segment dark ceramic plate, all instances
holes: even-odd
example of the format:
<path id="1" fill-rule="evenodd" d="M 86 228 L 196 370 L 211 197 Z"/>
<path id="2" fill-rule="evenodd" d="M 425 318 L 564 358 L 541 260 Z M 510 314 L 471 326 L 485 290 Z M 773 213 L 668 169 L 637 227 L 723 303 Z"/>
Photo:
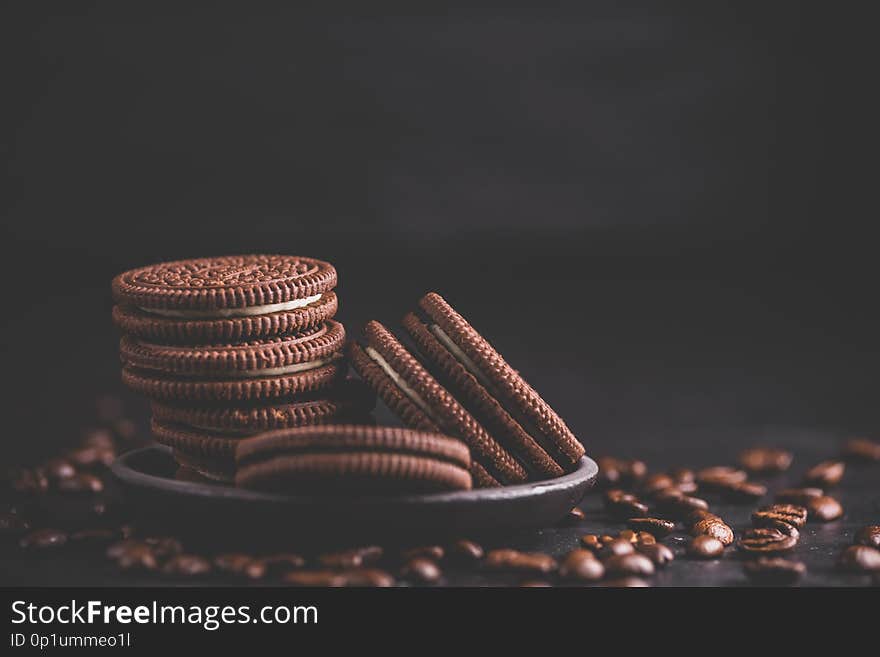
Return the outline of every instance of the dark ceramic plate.
<path id="1" fill-rule="evenodd" d="M 176 465 L 169 448 L 161 446 L 151 446 L 129 452 L 116 460 L 111 469 L 123 488 L 137 516 L 136 521 L 174 531 L 202 536 L 233 535 L 271 539 L 295 536 L 301 542 L 306 539 L 319 541 L 332 535 L 384 538 L 422 536 L 455 536 L 501 534 L 550 526 L 578 504 L 597 477 L 598 465 L 584 456 L 574 472 L 553 480 L 499 488 L 437 494 L 373 497 L 290 496 L 252 491 L 227 486 L 174 480 Z"/>

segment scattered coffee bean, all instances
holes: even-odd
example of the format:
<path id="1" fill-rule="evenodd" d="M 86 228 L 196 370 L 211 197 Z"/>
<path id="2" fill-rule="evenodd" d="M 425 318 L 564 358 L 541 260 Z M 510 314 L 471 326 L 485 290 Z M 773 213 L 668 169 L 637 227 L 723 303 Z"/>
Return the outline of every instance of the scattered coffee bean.
<path id="1" fill-rule="evenodd" d="M 448 559 L 455 562 L 464 563 L 468 563 L 478 561 L 484 557 L 484 550 L 479 544 L 467 539 L 460 539 L 449 545 L 446 551 Z"/>
<path id="2" fill-rule="evenodd" d="M 762 484 L 748 481 L 734 483 L 718 484 L 717 489 L 722 498 L 727 501 L 733 503 L 747 503 L 754 502 L 767 495 L 767 487 Z"/>
<path id="3" fill-rule="evenodd" d="M 771 521 L 781 521 L 789 524 L 797 528 L 802 528 L 806 522 L 808 514 L 807 509 L 802 506 L 791 504 L 775 504 L 766 506 L 760 508 L 752 514 L 751 518 L 754 525 L 759 527 L 764 526 Z"/>
<path id="4" fill-rule="evenodd" d="M 655 536 L 649 532 L 643 531 L 639 531 L 636 538 L 636 545 L 651 545 L 656 544 L 657 540 Z"/>
<path id="5" fill-rule="evenodd" d="M 615 554 L 604 561 L 604 566 L 607 573 L 613 576 L 649 576 L 654 574 L 655 570 L 653 562 L 647 557 L 640 553 L 633 552 L 629 554 Z"/>
<path id="6" fill-rule="evenodd" d="M 679 519 L 684 518 L 689 514 L 695 510 L 708 510 L 709 506 L 707 502 L 703 499 L 682 494 L 678 489 L 674 491 L 665 491 L 656 497 L 657 510 L 664 515 Z"/>
<path id="7" fill-rule="evenodd" d="M 123 541 L 123 543 L 128 543 L 118 554 L 118 556 L 114 557 L 117 564 L 122 570 L 156 570 L 158 567 L 158 560 L 151 548 L 147 545 L 139 541 Z M 109 555 L 114 546 L 111 546 L 108 550 Z"/>
<path id="8" fill-rule="evenodd" d="M 798 539 L 792 536 L 787 535 L 777 529 L 766 527 L 757 527 L 745 531 L 741 537 L 738 544 L 739 549 L 748 553 L 769 553 L 782 552 L 790 550 L 797 544 Z"/>
<path id="9" fill-rule="evenodd" d="M 617 539 L 618 537 L 610 535 L 603 535 L 599 537 L 601 542 L 603 546 L 608 544 Z"/>
<path id="10" fill-rule="evenodd" d="M 725 544 L 717 538 L 713 536 L 705 534 L 701 534 L 693 537 L 690 541 L 687 547 L 687 551 L 690 556 L 700 559 L 712 559 L 721 555 L 724 551 Z"/>
<path id="11" fill-rule="evenodd" d="M 794 561 L 778 557 L 761 557 L 748 561 L 744 565 L 744 571 L 749 578 L 760 583 L 779 585 L 791 585 L 800 579 L 806 571 L 806 567 L 802 562 Z"/>
<path id="12" fill-rule="evenodd" d="M 608 556 L 620 556 L 633 553 L 635 549 L 632 542 L 628 540 L 619 538 L 617 538 L 607 541 L 603 541 L 602 546 L 601 554 L 603 557 Z"/>
<path id="13" fill-rule="evenodd" d="M 644 531 L 649 533 L 658 538 L 662 538 L 670 534 L 675 529 L 675 523 L 669 520 L 659 518 L 647 517 L 645 518 L 632 518 L 627 521 L 628 526 L 632 529 L 638 531 Z"/>
<path id="14" fill-rule="evenodd" d="M 300 554 L 292 553 L 279 553 L 261 557 L 259 560 L 264 566 L 269 575 L 277 576 L 288 572 L 292 570 L 300 569 L 305 566 L 306 561 Z"/>
<path id="15" fill-rule="evenodd" d="M 147 545 L 159 559 L 163 559 L 183 553 L 183 546 L 180 541 L 172 537 L 147 537 L 140 540 Z"/>
<path id="16" fill-rule="evenodd" d="M 800 532 L 796 527 L 784 521 L 767 518 L 762 521 L 761 527 L 765 527 L 775 529 L 788 536 L 790 536 L 797 540 L 800 538 Z"/>
<path id="17" fill-rule="evenodd" d="M 763 474 L 778 473 L 786 471 L 790 466 L 793 459 L 792 453 L 783 449 L 772 447 L 753 447 L 742 452 L 739 457 L 739 463 L 745 470 L 757 474 Z"/>
<path id="18" fill-rule="evenodd" d="M 320 555 L 319 562 L 326 567 L 340 569 L 353 569 L 362 567 L 377 562 L 383 556 L 383 549 L 378 546 L 367 546 L 348 550 Z"/>
<path id="19" fill-rule="evenodd" d="M 641 517 L 647 515 L 648 507 L 640 502 L 636 496 L 618 489 L 614 489 L 606 493 L 605 498 L 605 509 L 608 514 L 615 518 L 624 519 L 636 517 Z"/>
<path id="20" fill-rule="evenodd" d="M 596 557 L 592 551 L 587 549 L 580 548 L 571 551 L 565 557 L 559 567 L 559 573 L 562 578 L 574 581 L 596 581 L 602 578 L 605 572 L 605 567 Z"/>
<path id="21" fill-rule="evenodd" d="M 439 561 L 443 559 L 445 554 L 444 547 L 437 545 L 429 545 L 425 546 L 420 546 L 404 550 L 401 554 L 402 560 L 407 561 L 418 558 L 424 558 L 435 561 Z"/>
<path id="22" fill-rule="evenodd" d="M 344 582 L 344 586 L 349 587 L 387 588 L 395 585 L 395 579 L 386 571 L 375 568 L 356 568 L 342 571 Z"/>
<path id="23" fill-rule="evenodd" d="M 846 548 L 840 556 L 838 564 L 841 569 L 852 572 L 865 572 L 880 571 L 880 550 L 864 545 L 854 545 Z"/>
<path id="24" fill-rule="evenodd" d="M 441 578 L 442 574 L 441 570 L 433 560 L 423 557 L 411 558 L 401 569 L 401 576 L 409 580 L 422 583 L 435 583 Z"/>
<path id="25" fill-rule="evenodd" d="M 101 493 L 104 489 L 104 485 L 101 479 L 89 473 L 80 473 L 59 480 L 56 485 L 59 491 L 67 493 Z"/>
<path id="26" fill-rule="evenodd" d="M 617 486 L 630 486 L 645 476 L 647 472 L 647 468 L 644 462 L 636 460 L 631 461 L 619 459 L 612 457 L 602 457 L 596 460 L 599 467 L 599 473 L 597 483 L 600 487 Z"/>
<path id="27" fill-rule="evenodd" d="M 635 543 L 637 539 L 637 533 L 630 529 L 626 529 L 628 530 L 623 530 L 618 534 L 618 538 L 628 540 L 633 543 Z"/>
<path id="28" fill-rule="evenodd" d="M 82 443 L 84 446 L 101 450 L 111 450 L 115 447 L 112 433 L 108 429 L 100 428 L 87 429 L 83 434 Z M 86 465 L 84 462 L 80 465 Z"/>
<path id="29" fill-rule="evenodd" d="M 845 458 L 855 461 L 874 462 L 880 462 L 880 441 L 876 441 L 866 438 L 854 438 L 847 441 L 843 446 L 842 453 Z"/>
<path id="30" fill-rule="evenodd" d="M 256 559 L 249 555 L 240 553 L 228 553 L 215 556 L 213 560 L 213 566 L 219 573 L 255 580 L 262 579 L 266 574 L 268 569 L 266 563 L 260 559 Z"/>
<path id="31" fill-rule="evenodd" d="M 811 468 L 805 475 L 804 480 L 806 484 L 824 488 L 836 486 L 841 480 L 845 472 L 845 464 L 841 461 L 824 461 Z"/>
<path id="32" fill-rule="evenodd" d="M 101 465 L 108 466 L 115 460 L 115 452 L 107 448 L 91 446 L 84 446 L 68 453 L 67 458 L 75 465 L 79 467 L 89 468 Z"/>
<path id="33" fill-rule="evenodd" d="M 861 528 L 856 534 L 854 538 L 854 543 L 876 548 L 880 548 L 880 525 L 869 525 Z"/>
<path id="34" fill-rule="evenodd" d="M 783 489 L 777 492 L 774 499 L 778 503 L 788 503 L 802 506 L 806 506 L 807 501 L 812 498 L 820 496 L 824 494 L 822 489 L 813 487 L 806 487 L 802 488 L 793 488 Z"/>
<path id="35" fill-rule="evenodd" d="M 843 516 L 844 510 L 841 504 L 834 498 L 830 496 L 821 496 L 810 499 L 807 503 L 808 516 L 810 520 L 822 522 L 829 522 L 838 519 Z"/>
<path id="36" fill-rule="evenodd" d="M 303 587 L 342 587 L 346 586 L 346 577 L 336 571 L 326 570 L 301 570 L 287 573 L 283 578 L 284 583 L 292 586 Z"/>
<path id="37" fill-rule="evenodd" d="M 711 490 L 720 485 L 728 485 L 734 483 L 740 483 L 746 481 L 748 475 L 745 471 L 735 468 L 727 466 L 715 466 L 699 470 L 696 474 L 696 480 L 700 487 Z"/>
<path id="38" fill-rule="evenodd" d="M 25 535 L 21 538 L 19 543 L 22 548 L 42 550 L 43 549 L 57 548 L 65 545 L 68 540 L 68 533 L 61 530 L 48 528 L 33 531 Z"/>
<path id="39" fill-rule="evenodd" d="M 18 515 L 10 513 L 0 514 L 0 537 L 18 537 L 30 530 L 30 524 L 24 519 Z"/>
<path id="40" fill-rule="evenodd" d="M 535 579 L 527 579 L 522 581 L 517 585 L 521 588 L 548 588 L 553 587 L 551 583 L 545 580 Z"/>
<path id="41" fill-rule="evenodd" d="M 522 572 L 547 573 L 555 571 L 558 563 L 550 555 L 534 552 L 522 552 L 510 549 L 497 549 L 489 552 L 484 561 L 486 567 L 493 570 L 500 570 Z"/>
<path id="42" fill-rule="evenodd" d="M 602 587 L 615 588 L 634 588 L 651 587 L 651 584 L 647 581 L 638 577 L 630 576 L 626 577 L 616 578 L 607 580 L 602 583 Z"/>
<path id="43" fill-rule="evenodd" d="M 642 554 L 649 558 L 657 567 L 662 567 L 674 560 L 674 554 L 671 549 L 664 545 L 659 543 L 652 544 L 642 544 L 637 546 L 637 550 Z"/>
<path id="44" fill-rule="evenodd" d="M 42 469 L 49 478 L 56 481 L 72 477 L 76 474 L 76 469 L 70 462 L 64 459 L 53 459 L 43 464 Z"/>
<path id="45" fill-rule="evenodd" d="M 730 526 L 725 523 L 721 517 L 710 514 L 695 522 L 691 527 L 690 532 L 692 536 L 696 537 L 703 535 L 712 537 L 720 541 L 724 546 L 729 545 L 734 541 L 734 533 Z"/>
<path id="46" fill-rule="evenodd" d="M 185 577 L 193 577 L 205 575 L 211 572 L 212 568 L 211 562 L 201 556 L 188 554 L 178 554 L 166 561 L 161 570 L 163 574 Z"/>
<path id="47" fill-rule="evenodd" d="M 658 493 L 663 490 L 673 487 L 675 483 L 672 477 L 664 473 L 655 473 L 644 478 L 639 488 L 642 493 L 650 497 Z"/>
<path id="48" fill-rule="evenodd" d="M 581 537 L 580 541 L 583 546 L 588 549 L 594 552 L 598 552 L 602 548 L 602 544 L 600 539 L 598 535 L 592 534 L 588 534 Z"/>
<path id="49" fill-rule="evenodd" d="M 578 507 L 573 507 L 566 516 L 561 519 L 560 523 L 564 526 L 576 525 L 584 520 L 585 520 L 585 513 Z"/>

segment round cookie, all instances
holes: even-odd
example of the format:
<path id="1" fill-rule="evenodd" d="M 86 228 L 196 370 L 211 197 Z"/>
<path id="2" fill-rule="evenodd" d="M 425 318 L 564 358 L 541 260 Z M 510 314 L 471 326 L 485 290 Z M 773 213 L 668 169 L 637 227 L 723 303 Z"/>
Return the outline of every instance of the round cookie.
<path id="1" fill-rule="evenodd" d="M 407 350 L 386 328 L 376 321 L 371 321 L 363 328 L 366 344 L 352 349 L 354 367 L 372 386 L 379 396 L 396 412 L 418 408 L 421 414 L 400 415 L 405 422 L 421 421 L 425 416 L 445 433 L 460 438 L 470 448 L 473 461 L 477 462 L 493 477 L 503 483 L 521 483 L 527 479 L 527 472 L 519 462 L 491 436 L 473 417 Z M 408 400 L 408 405 L 399 405 L 400 394 L 391 396 L 388 391 L 395 388 Z M 361 354 L 366 355 L 381 371 L 365 367 Z"/>
<path id="2" fill-rule="evenodd" d="M 147 342 L 130 336 L 123 336 L 120 341 L 120 356 L 127 365 L 140 369 L 157 371 L 168 375 L 194 377 L 220 377 L 228 379 L 274 376 L 306 372 L 328 364 L 340 355 L 345 339 L 345 332 L 341 324 L 333 320 L 329 320 L 319 326 L 310 328 L 298 334 L 250 341 L 237 344 L 198 346 L 166 345 Z"/>
<path id="3" fill-rule="evenodd" d="M 205 344 L 234 343 L 249 340 L 268 338 L 302 331 L 332 318 L 338 310 L 338 301 L 335 292 L 325 292 L 319 299 L 300 308 L 259 315 L 201 319 L 185 319 L 161 316 L 127 305 L 115 305 L 112 310 L 113 321 L 123 332 L 149 342 L 172 344 Z"/>
<path id="4" fill-rule="evenodd" d="M 488 391 L 435 336 L 427 326 L 413 313 L 407 313 L 402 322 L 404 328 L 417 346 L 430 370 L 475 416 L 500 443 L 512 450 L 524 465 L 539 479 L 558 477 L 565 473 L 562 466 L 554 460 L 535 438 L 528 433 Z"/>
<path id="5" fill-rule="evenodd" d="M 504 408 L 528 434 L 532 436 L 567 469 L 573 468 L 585 453 L 584 448 L 564 422 L 540 396 L 501 356 L 481 335 L 438 294 L 432 292 L 424 296 L 418 303 L 427 320 L 427 328 L 446 349 Z"/>
<path id="6" fill-rule="evenodd" d="M 178 425 L 166 424 L 153 417 L 151 424 L 151 431 L 154 439 L 161 444 L 171 447 L 178 464 L 194 470 L 203 476 L 216 481 L 232 482 L 234 478 L 235 470 L 234 449 L 241 438 L 212 434 Z"/>
<path id="7" fill-rule="evenodd" d="M 305 307 L 336 286 L 337 278 L 336 271 L 330 264 L 316 259 L 297 256 L 271 255 L 241 255 L 183 260 L 152 265 L 127 271 L 114 278 L 112 284 L 113 297 L 117 303 L 132 306 L 158 315 L 183 319 L 214 319 L 267 314 Z"/>
<path id="8" fill-rule="evenodd" d="M 241 441 L 237 449 L 236 485 L 243 487 L 264 490 L 295 492 L 350 493 L 354 492 L 381 493 L 429 492 L 470 489 L 472 481 L 468 469 L 471 460 L 467 447 L 458 440 L 439 434 L 392 427 L 374 427 L 350 425 L 326 425 L 271 432 Z"/>

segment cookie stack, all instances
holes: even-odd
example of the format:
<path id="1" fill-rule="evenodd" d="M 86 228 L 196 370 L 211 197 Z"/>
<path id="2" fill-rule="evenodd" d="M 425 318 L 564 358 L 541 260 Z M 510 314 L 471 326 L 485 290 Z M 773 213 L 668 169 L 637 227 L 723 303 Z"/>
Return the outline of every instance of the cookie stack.
<path id="1" fill-rule="evenodd" d="M 124 332 L 120 344 L 124 384 L 153 400 L 152 430 L 156 440 L 172 447 L 179 463 L 215 480 L 233 481 L 235 470 L 234 452 L 240 438 L 270 430 L 313 425 L 366 416 L 372 408 L 373 396 L 360 382 L 346 380 L 347 364 L 344 357 L 345 328 L 333 318 L 337 310 L 336 271 L 329 263 L 306 257 L 271 255 L 247 255 L 174 261 L 127 271 L 113 279 L 113 321 Z"/>
<path id="2" fill-rule="evenodd" d="M 514 484 L 557 477 L 577 466 L 585 450 L 564 422 L 552 409 L 475 329 L 438 294 L 431 292 L 421 299 L 416 310 L 403 317 L 403 328 L 417 348 L 411 351 L 382 324 L 372 320 L 364 327 L 363 341 L 350 344 L 352 365 L 362 378 L 407 425 L 418 430 L 441 433 L 458 438 L 469 446 L 471 454 L 471 474 L 475 486 L 487 487 Z"/>

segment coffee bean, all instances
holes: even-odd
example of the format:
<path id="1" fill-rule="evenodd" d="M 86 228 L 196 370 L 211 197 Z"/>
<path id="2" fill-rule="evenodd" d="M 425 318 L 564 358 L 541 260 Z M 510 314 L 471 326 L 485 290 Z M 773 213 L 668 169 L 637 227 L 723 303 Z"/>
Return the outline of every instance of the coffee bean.
<path id="1" fill-rule="evenodd" d="M 880 548 L 880 525 L 869 525 L 861 528 L 856 534 L 854 538 L 854 543 L 876 548 Z"/>
<path id="2" fill-rule="evenodd" d="M 625 539 L 617 538 L 607 541 L 603 541 L 602 546 L 601 554 L 603 557 L 608 556 L 620 556 L 633 553 L 635 549 L 632 542 Z"/>
<path id="3" fill-rule="evenodd" d="M 781 521 L 789 524 L 797 528 L 802 528 L 806 522 L 808 513 L 807 509 L 801 506 L 792 504 L 775 504 L 766 506 L 760 508 L 752 514 L 751 518 L 754 525 L 759 527 L 764 526 L 770 521 Z"/>
<path id="4" fill-rule="evenodd" d="M 292 586 L 303 587 L 344 587 L 347 583 L 346 577 L 342 574 L 335 571 L 327 570 L 301 570 L 287 573 L 283 578 L 284 583 Z"/>
<path id="5" fill-rule="evenodd" d="M 180 541 L 172 537 L 147 537 L 140 540 L 150 548 L 158 559 L 163 559 L 183 553 L 183 546 Z"/>
<path id="6" fill-rule="evenodd" d="M 321 564 L 329 568 L 344 569 L 353 569 L 362 567 L 377 562 L 383 556 L 383 551 L 381 547 L 377 546 L 366 546 L 353 549 L 321 555 L 318 559 Z"/>
<path id="7" fill-rule="evenodd" d="M 684 518 L 690 513 L 696 510 L 708 510 L 709 506 L 707 502 L 700 498 L 685 495 L 677 490 L 675 491 L 665 491 L 656 497 L 656 503 L 657 511 L 670 517 L 679 519 Z"/>
<path id="8" fill-rule="evenodd" d="M 720 541 L 724 546 L 729 545 L 734 541 L 734 531 L 721 518 L 710 513 L 709 515 L 695 522 L 691 527 L 690 532 L 692 536 L 697 537 L 703 535 L 712 537 Z"/>
<path id="9" fill-rule="evenodd" d="M 261 557 L 259 560 L 263 565 L 269 575 L 277 576 L 290 571 L 305 567 L 306 561 L 301 555 L 290 552 L 288 553 L 279 553 Z"/>
<path id="10" fill-rule="evenodd" d="M 720 485 L 745 482 L 747 478 L 747 472 L 728 466 L 714 466 L 699 470 L 696 474 L 696 480 L 701 488 L 712 489 Z"/>
<path id="11" fill-rule="evenodd" d="M 127 546 L 115 559 L 118 566 L 124 570 L 156 570 L 158 567 L 158 559 L 149 546 L 138 541 L 134 541 L 131 545 Z"/>
<path id="12" fill-rule="evenodd" d="M 637 533 L 630 529 L 619 532 L 617 538 L 623 539 L 635 543 L 637 539 Z"/>
<path id="13" fill-rule="evenodd" d="M 72 546 L 88 548 L 98 548 L 106 546 L 121 538 L 121 532 L 118 530 L 99 528 L 95 529 L 88 529 L 76 531 L 70 534 L 70 542 Z"/>
<path id="14" fill-rule="evenodd" d="M 712 559 L 721 555 L 724 551 L 724 543 L 718 539 L 710 535 L 702 534 L 693 537 L 688 544 L 687 551 L 690 556 L 700 559 Z"/>
<path id="15" fill-rule="evenodd" d="M 591 550 L 581 548 L 573 550 L 566 555 L 559 567 L 559 573 L 562 578 L 575 581 L 596 581 L 602 578 L 605 572 L 605 566 L 599 561 Z"/>
<path id="16" fill-rule="evenodd" d="M 780 585 L 791 585 L 801 578 L 806 571 L 806 566 L 801 562 L 789 560 L 778 557 L 761 557 L 748 561 L 744 565 L 744 571 L 749 578 L 761 583 Z"/>
<path id="17" fill-rule="evenodd" d="M 829 522 L 838 519 L 843 516 L 844 510 L 842 506 L 835 498 L 828 496 L 822 496 L 810 499 L 807 503 L 808 515 L 810 520 L 822 522 Z"/>
<path id="18" fill-rule="evenodd" d="M 676 486 L 683 484 L 694 482 L 696 481 L 694 471 L 688 468 L 674 468 L 667 473 L 673 478 Z"/>
<path id="19" fill-rule="evenodd" d="M 670 534 L 675 529 L 675 523 L 671 521 L 659 518 L 648 517 L 646 518 L 632 518 L 627 521 L 628 526 L 632 529 L 638 531 L 644 531 L 649 533 L 658 538 L 662 538 Z"/>
<path id="20" fill-rule="evenodd" d="M 644 462 L 636 460 L 623 460 L 611 457 L 602 457 L 596 460 L 599 467 L 599 472 L 597 483 L 600 487 L 617 486 L 630 486 L 646 475 L 647 468 Z"/>
<path id="21" fill-rule="evenodd" d="M 791 452 L 779 448 L 771 447 L 753 447 L 742 452 L 739 457 L 739 463 L 746 470 L 753 473 L 758 474 L 780 473 L 785 471 L 790 467 L 793 457 Z"/>
<path id="22" fill-rule="evenodd" d="M 654 574 L 655 570 L 653 562 L 647 557 L 640 553 L 633 552 L 629 554 L 617 554 L 610 557 L 604 561 L 604 566 L 607 573 L 613 576 L 649 576 Z"/>
<path id="23" fill-rule="evenodd" d="M 649 558 L 657 567 L 662 567 L 674 560 L 674 554 L 671 549 L 664 545 L 659 543 L 652 544 L 641 544 L 637 546 L 637 550 L 642 554 Z"/>
<path id="24" fill-rule="evenodd" d="M 639 488 L 642 493 L 650 497 L 663 490 L 673 487 L 675 483 L 672 477 L 664 473 L 656 473 L 645 477 Z"/>
<path id="25" fill-rule="evenodd" d="M 409 580 L 422 583 L 435 583 L 441 578 L 442 574 L 441 570 L 433 560 L 422 557 L 411 558 L 401 569 L 401 576 Z"/>
<path id="26" fill-rule="evenodd" d="M 643 579 L 638 577 L 631 576 L 629 577 L 624 577 L 607 580 L 602 583 L 602 587 L 617 588 L 632 588 L 651 587 L 650 583 Z"/>
<path id="27" fill-rule="evenodd" d="M 865 572 L 880 571 L 880 550 L 864 545 L 853 545 L 844 550 L 839 559 L 838 564 L 841 569 L 852 572 Z"/>
<path id="28" fill-rule="evenodd" d="M 768 519 L 763 520 L 760 526 L 778 530 L 780 532 L 797 540 L 800 538 L 800 532 L 796 527 L 782 520 L 776 520 L 768 518 Z"/>
<path id="29" fill-rule="evenodd" d="M 22 548 L 39 550 L 63 547 L 68 542 L 68 534 L 61 530 L 48 528 L 33 531 L 23 536 L 19 543 Z"/>
<path id="30" fill-rule="evenodd" d="M 608 514 L 615 518 L 624 519 L 635 517 L 641 517 L 647 515 L 648 507 L 640 502 L 636 496 L 621 490 L 617 489 L 606 492 L 604 503 L 605 509 Z"/>
<path id="31" fill-rule="evenodd" d="M 608 535 L 602 535 L 599 537 L 600 541 L 603 546 L 608 544 L 617 539 L 617 537 L 616 536 Z"/>
<path id="32" fill-rule="evenodd" d="M 236 577 L 241 577 L 253 580 L 258 580 L 263 578 L 266 574 L 268 569 L 266 563 L 260 559 L 256 559 L 249 555 L 240 553 L 228 553 L 217 555 L 213 560 L 213 566 L 218 572 Z"/>
<path id="33" fill-rule="evenodd" d="M 553 587 L 551 583 L 545 580 L 535 579 L 527 579 L 521 581 L 518 585 L 518 587 L 523 588 L 548 588 Z"/>
<path id="34" fill-rule="evenodd" d="M 52 480 L 62 480 L 76 475 L 76 469 L 70 462 L 64 459 L 53 459 L 46 462 L 42 467 L 43 472 Z"/>
<path id="35" fill-rule="evenodd" d="M 648 532 L 642 531 L 638 531 L 636 539 L 636 545 L 651 545 L 656 544 L 657 540 L 655 536 Z"/>
<path id="36" fill-rule="evenodd" d="M 425 558 L 434 561 L 439 561 L 443 559 L 445 554 L 444 547 L 437 545 L 429 545 L 425 546 L 420 546 L 404 550 L 401 554 L 402 560 L 407 561 L 418 558 Z"/>
<path id="37" fill-rule="evenodd" d="M 787 535 L 774 528 L 766 527 L 759 527 L 746 530 L 741 537 L 738 544 L 739 549 L 748 553 L 767 553 L 782 552 L 790 550 L 797 544 L 798 539 L 792 536 Z"/>
<path id="38" fill-rule="evenodd" d="M 534 552 L 522 552 L 511 549 L 497 549 L 489 552 L 484 561 L 486 567 L 493 570 L 500 570 L 522 572 L 545 573 L 554 572 L 557 568 L 557 562 L 550 555 Z"/>
<path id="39" fill-rule="evenodd" d="M 342 571 L 344 586 L 349 587 L 387 588 L 395 585 L 395 579 L 386 571 L 375 568 L 357 568 Z"/>
<path id="40" fill-rule="evenodd" d="M 484 550 L 479 544 L 467 539 L 459 539 L 447 547 L 447 558 L 452 561 L 460 563 L 468 563 L 478 561 L 484 557 Z"/>
<path id="41" fill-rule="evenodd" d="M 811 468 L 805 475 L 804 480 L 806 484 L 824 488 L 835 486 L 840 482 L 845 472 L 845 464 L 841 461 L 824 461 Z"/>
<path id="42" fill-rule="evenodd" d="M 100 478 L 88 473 L 80 473 L 65 478 L 58 481 L 56 485 L 59 491 L 67 493 L 99 493 L 103 491 L 104 485 Z"/>
<path id="43" fill-rule="evenodd" d="M 576 525 L 584 520 L 585 520 L 585 514 L 579 507 L 575 507 L 570 510 L 568 514 L 560 520 L 560 525 L 567 526 Z"/>
<path id="44" fill-rule="evenodd" d="M 10 513 L 0 514 L 0 537 L 18 537 L 30 530 L 30 524 L 23 518 L 18 515 Z"/>
<path id="45" fill-rule="evenodd" d="M 854 438 L 847 441 L 843 446 L 842 453 L 845 458 L 855 461 L 874 462 L 880 462 L 880 441 L 876 441 L 866 438 Z"/>
<path id="46" fill-rule="evenodd" d="M 108 429 L 102 428 L 93 428 L 84 431 L 81 442 L 83 446 L 100 450 L 111 450 L 115 447 L 112 433 Z M 85 462 L 80 465 L 87 465 Z"/>
<path id="47" fill-rule="evenodd" d="M 722 498 L 727 501 L 733 503 L 748 503 L 756 501 L 763 497 L 767 494 L 767 487 L 759 483 L 747 481 L 734 483 L 718 484 L 717 489 Z"/>
<path id="48" fill-rule="evenodd" d="M 89 468 L 101 465 L 108 466 L 115 460 L 115 452 L 108 448 L 89 446 L 85 446 L 72 451 L 68 453 L 67 458 L 75 465 L 79 467 Z"/>
<path id="49" fill-rule="evenodd" d="M 163 574 L 184 577 L 195 577 L 207 574 L 211 572 L 212 568 L 211 562 L 201 556 L 188 554 L 179 554 L 170 558 L 163 566 L 161 570 Z"/>
<path id="50" fill-rule="evenodd" d="M 806 487 L 802 488 L 793 488 L 783 489 L 777 492 L 774 499 L 778 503 L 786 503 L 805 506 L 809 499 L 823 495 L 823 489 L 812 487 Z"/>
<path id="51" fill-rule="evenodd" d="M 602 548 L 602 544 L 600 539 L 598 535 L 592 534 L 588 534 L 581 537 L 580 541 L 583 546 L 588 549 L 594 552 L 598 552 Z"/>

